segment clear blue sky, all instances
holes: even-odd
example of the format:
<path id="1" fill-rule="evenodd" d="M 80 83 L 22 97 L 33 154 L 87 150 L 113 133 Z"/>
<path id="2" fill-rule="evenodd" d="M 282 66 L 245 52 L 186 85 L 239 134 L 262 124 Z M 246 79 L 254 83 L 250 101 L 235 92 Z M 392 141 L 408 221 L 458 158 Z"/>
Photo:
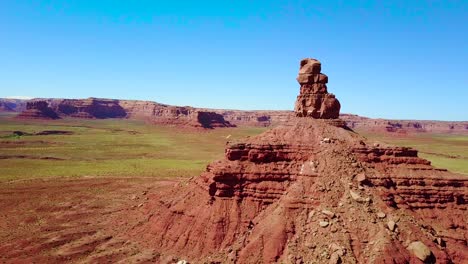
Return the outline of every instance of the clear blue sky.
<path id="1" fill-rule="evenodd" d="M 342 111 L 372 117 L 418 119 L 468 120 L 468 1 L 399 1 L 314 1 L 308 0 L 286 1 L 221 0 L 211 1 L 133 1 L 103 0 L 47 1 L 5 0 L 0 2 L 0 97 L 15 96 L 78 98 L 95 97 L 150 100 L 170 104 L 217 108 L 248 109 L 292 109 L 300 87 L 295 80 L 301 57 L 313 57 L 322 61 L 322 69 L 329 77 L 329 91 L 335 93 L 341 101 Z"/>

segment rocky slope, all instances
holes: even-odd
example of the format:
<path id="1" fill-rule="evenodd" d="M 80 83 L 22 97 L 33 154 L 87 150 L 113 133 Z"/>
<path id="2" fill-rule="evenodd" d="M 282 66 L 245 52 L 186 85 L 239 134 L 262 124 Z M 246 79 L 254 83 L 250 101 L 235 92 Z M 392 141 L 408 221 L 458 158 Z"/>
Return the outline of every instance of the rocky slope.
<path id="1" fill-rule="evenodd" d="M 434 258 L 439 263 L 463 263 L 468 260 L 466 241 L 466 207 L 468 180 L 464 176 L 434 169 L 428 161 L 418 158 L 415 150 L 388 147 L 376 147 L 351 131 L 329 125 L 319 120 L 303 119 L 290 126 L 281 126 L 241 143 L 233 143 L 227 147 L 225 159 L 211 164 L 201 176 L 152 197 L 152 202 L 146 208 L 150 221 L 135 231 L 135 235 L 162 253 L 175 255 L 196 262 L 210 259 L 222 263 L 308 263 L 313 260 L 319 263 L 422 263 L 409 248 L 413 242 L 421 242 L 431 252 L 423 258 L 429 264 Z"/>
<path id="2" fill-rule="evenodd" d="M 264 133 L 241 142 L 232 142 L 227 146 L 224 159 L 211 163 L 202 175 L 154 195 L 144 207 L 149 217 L 130 234 L 131 238 L 158 251 L 162 259 L 168 255 L 198 263 L 421 263 L 464 263 L 468 262 L 467 223 L 468 180 L 464 176 L 433 168 L 428 161 L 418 157 L 416 150 L 373 144 L 348 128 L 339 119 L 315 119 L 310 116 L 294 118 L 289 124 L 279 126 Z"/>

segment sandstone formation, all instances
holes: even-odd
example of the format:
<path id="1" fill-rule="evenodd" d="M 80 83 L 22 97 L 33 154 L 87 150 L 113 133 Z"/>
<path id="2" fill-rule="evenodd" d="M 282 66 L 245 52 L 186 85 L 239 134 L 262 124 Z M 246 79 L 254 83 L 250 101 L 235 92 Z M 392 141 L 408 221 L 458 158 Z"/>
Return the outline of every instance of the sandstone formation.
<path id="1" fill-rule="evenodd" d="M 295 105 L 295 112 L 297 117 L 308 117 L 324 119 L 335 119 L 339 118 L 340 104 L 333 94 L 328 93 L 327 89 L 328 77 L 324 74 L 321 73 L 321 64 L 318 60 L 309 58 L 301 60 L 299 73 L 297 80 L 301 86 L 299 95 Z"/>
<path id="2" fill-rule="evenodd" d="M 191 107 L 181 107 L 165 105 L 152 102 L 108 99 L 89 98 L 87 99 L 43 99 L 45 100 L 34 99 L 27 103 L 32 106 L 24 111 L 18 116 L 21 118 L 44 118 L 42 115 L 34 113 L 29 108 L 38 108 L 45 104 L 49 105 L 47 111 L 50 116 L 94 119 L 119 118 L 141 119 L 155 124 L 176 125 L 206 128 L 235 127 L 235 125 L 225 120 L 221 114 L 214 112 Z"/>
<path id="3" fill-rule="evenodd" d="M 321 120 L 301 119 L 291 126 L 281 126 L 240 143 L 232 143 L 227 147 L 224 160 L 211 163 L 202 175 L 157 196 L 146 209 L 150 217 L 149 221 L 136 231 L 145 243 L 156 248 L 162 253 L 171 254 L 196 261 L 211 259 L 223 263 L 270 263 L 274 262 L 293 263 L 307 263 L 311 261 L 327 263 L 329 258 L 338 256 L 342 263 L 418 263 L 415 256 L 407 248 L 406 241 L 423 241 L 431 250 L 439 263 L 461 263 L 468 259 L 466 241 L 466 205 L 468 181 L 466 177 L 435 169 L 425 160 L 418 158 L 415 150 L 389 147 L 377 148 L 353 132 L 327 124 Z M 389 231 L 387 218 L 394 222 L 394 229 Z M 366 180 L 356 181 L 355 176 L 364 174 Z M 446 246 L 441 248 L 436 239 L 445 240 Z"/>
<path id="4" fill-rule="evenodd" d="M 154 124 L 175 125 L 209 128 L 230 127 L 235 127 L 235 125 L 225 120 L 223 116 L 220 114 L 208 109 L 202 109 L 190 107 L 183 107 L 160 104 L 154 102 L 144 101 L 135 101 L 125 100 L 120 102 L 120 105 L 124 108 L 127 113 L 127 118 L 134 119 L 142 119 Z"/>
<path id="5" fill-rule="evenodd" d="M 324 119 L 297 117 L 289 124 L 277 127 L 255 137 L 249 138 L 242 142 L 232 142 L 227 145 L 224 159 L 211 163 L 203 174 L 153 196 L 144 208 L 149 218 L 135 228 L 130 237 L 158 251 L 162 260 L 166 256 L 176 256 L 181 260 L 198 263 L 418 263 L 424 258 L 425 263 L 464 263 L 468 262 L 467 222 L 468 179 L 464 176 L 433 168 L 428 161 L 419 158 L 416 149 L 375 145 L 351 130 L 332 125 Z M 319 73 L 318 65 L 308 65 L 314 75 Z"/>
<path id="6" fill-rule="evenodd" d="M 74 99 L 65 99 L 59 102 L 55 107 L 56 110 L 59 114 L 72 117 L 83 118 L 95 118 L 99 119 L 110 118 L 121 118 L 126 117 L 126 113 L 124 109 L 119 105 L 119 100 L 107 99 L 87 98 L 89 99 L 82 99 L 78 100 Z"/>
<path id="7" fill-rule="evenodd" d="M 45 101 L 33 101 L 27 103 L 26 110 L 21 113 L 21 114 L 17 116 L 17 118 L 24 119 L 58 119 L 59 117 L 57 114 L 53 109 L 49 107 L 48 103 Z"/>

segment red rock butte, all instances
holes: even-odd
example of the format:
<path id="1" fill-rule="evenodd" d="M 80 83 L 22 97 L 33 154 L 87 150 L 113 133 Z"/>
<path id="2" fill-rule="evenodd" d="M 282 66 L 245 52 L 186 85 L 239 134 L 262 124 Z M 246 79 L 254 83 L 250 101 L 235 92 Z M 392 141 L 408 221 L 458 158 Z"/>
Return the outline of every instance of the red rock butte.
<path id="1" fill-rule="evenodd" d="M 329 124 L 326 120 L 337 118 L 340 103 L 326 92 L 325 77 L 320 74 L 320 65 L 316 60 L 306 59 L 301 62 L 301 71 L 298 79 L 302 86 L 296 109 L 298 116 L 290 124 L 277 127 L 258 136 L 249 138 L 242 142 L 232 142 L 227 145 L 224 159 L 211 163 L 201 175 L 152 196 L 149 203 L 143 206 L 148 216 L 128 237 L 158 251 L 162 260 L 168 257 L 196 263 L 434 263 L 468 263 L 466 208 L 468 181 L 465 176 L 432 167 L 429 161 L 419 158 L 416 149 L 376 145 L 349 129 Z"/>

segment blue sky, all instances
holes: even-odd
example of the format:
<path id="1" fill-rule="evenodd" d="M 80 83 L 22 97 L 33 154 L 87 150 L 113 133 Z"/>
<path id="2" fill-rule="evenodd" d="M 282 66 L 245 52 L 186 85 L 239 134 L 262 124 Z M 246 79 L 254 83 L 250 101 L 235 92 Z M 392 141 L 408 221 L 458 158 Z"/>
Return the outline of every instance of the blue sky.
<path id="1" fill-rule="evenodd" d="M 346 1 L 276 0 L 262 1 L 230 0 L 220 1 L 121 1 L 115 0 L 85 1 L 12 1 L 0 1 L 0 97 L 17 96 L 74 98 L 95 97 L 148 100 L 170 104 L 217 108 L 248 109 L 292 109 L 300 87 L 295 80 L 301 58 L 312 57 L 322 60 L 322 71 L 329 76 L 329 91 L 336 94 L 341 102 L 343 112 L 373 117 L 415 119 L 468 120 L 468 42 L 468 1 Z"/>

